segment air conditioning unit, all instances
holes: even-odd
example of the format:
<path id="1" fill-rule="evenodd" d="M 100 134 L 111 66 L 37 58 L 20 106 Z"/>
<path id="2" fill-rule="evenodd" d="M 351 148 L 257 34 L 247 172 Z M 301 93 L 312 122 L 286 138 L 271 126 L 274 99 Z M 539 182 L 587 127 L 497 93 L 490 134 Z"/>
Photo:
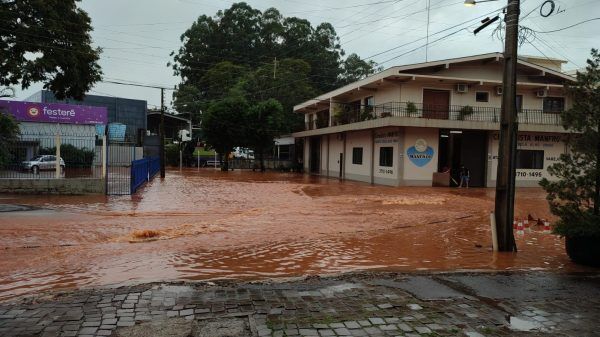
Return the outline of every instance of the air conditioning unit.
<path id="1" fill-rule="evenodd" d="M 503 88 L 502 86 L 498 86 L 494 89 L 496 89 L 496 95 L 501 96 L 503 93 Z"/>
<path id="2" fill-rule="evenodd" d="M 547 91 L 546 89 L 541 89 L 536 91 L 536 95 L 538 98 L 542 98 L 547 97 L 548 92 Z"/>
<path id="3" fill-rule="evenodd" d="M 468 84 L 457 84 L 456 87 L 456 92 L 459 93 L 467 93 L 468 91 Z"/>

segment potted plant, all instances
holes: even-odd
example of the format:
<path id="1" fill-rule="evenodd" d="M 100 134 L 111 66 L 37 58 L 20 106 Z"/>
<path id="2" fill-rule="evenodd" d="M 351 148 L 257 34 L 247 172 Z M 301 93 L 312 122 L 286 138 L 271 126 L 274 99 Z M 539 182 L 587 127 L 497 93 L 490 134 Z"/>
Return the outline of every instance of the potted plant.
<path id="1" fill-rule="evenodd" d="M 343 115 L 343 109 L 339 106 L 335 106 L 333 109 L 333 123 L 336 125 L 340 125 L 344 123 L 342 123 Z"/>
<path id="2" fill-rule="evenodd" d="M 464 120 L 464 118 L 472 114 L 474 110 L 473 109 L 471 106 L 463 106 L 459 111 L 458 120 Z"/>
<path id="3" fill-rule="evenodd" d="M 592 59 L 587 61 L 588 65 L 585 72 L 577 72 L 576 82 L 565 86 L 566 90 L 570 95 L 573 104 L 572 108 L 560 114 L 564 128 L 573 132 L 567 143 L 570 151 L 560 156 L 560 161 L 550 166 L 548 172 L 559 179 L 554 182 L 543 178 L 540 184 L 548 194 L 547 199 L 549 203 L 551 212 L 558 217 L 558 221 L 554 224 L 554 233 L 564 237 L 567 253 L 573 262 L 600 267 L 600 103 L 600 55 L 597 49 L 592 49 Z"/>
<path id="4" fill-rule="evenodd" d="M 412 116 L 417 114 L 417 108 L 415 104 L 415 103 L 409 101 L 409 102 L 406 103 L 406 108 L 407 116 L 411 117 Z"/>

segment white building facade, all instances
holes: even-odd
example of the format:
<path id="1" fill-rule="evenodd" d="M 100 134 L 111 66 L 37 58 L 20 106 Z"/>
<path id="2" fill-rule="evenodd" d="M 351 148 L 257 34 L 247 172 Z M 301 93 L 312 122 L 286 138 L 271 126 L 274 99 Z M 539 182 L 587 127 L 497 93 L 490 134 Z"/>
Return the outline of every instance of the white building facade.
<path id="1" fill-rule="evenodd" d="M 501 113 L 503 58 L 499 52 L 481 55 L 391 68 L 298 105 L 294 109 L 305 116 L 306 129 L 293 135 L 297 141 L 304 142 L 303 164 L 305 171 L 319 175 L 393 186 L 451 186 L 458 177 L 458 169 L 462 164 L 471 171 L 471 186 L 495 187 L 497 167 L 499 121 Z M 569 107 L 571 103 L 564 93 L 564 84 L 575 79 L 561 72 L 561 60 L 521 57 L 518 62 L 517 97 L 519 127 L 516 186 L 536 186 L 542 177 L 550 178 L 546 168 L 557 160 L 566 150 L 565 142 L 570 135 L 561 125 L 560 112 Z"/>

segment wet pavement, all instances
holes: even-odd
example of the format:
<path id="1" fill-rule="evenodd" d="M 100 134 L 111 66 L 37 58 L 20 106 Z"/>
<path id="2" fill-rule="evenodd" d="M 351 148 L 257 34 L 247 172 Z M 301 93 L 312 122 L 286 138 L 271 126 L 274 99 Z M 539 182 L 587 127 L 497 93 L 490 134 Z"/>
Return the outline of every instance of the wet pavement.
<path id="1" fill-rule="evenodd" d="M 149 284 L 113 289 L 80 290 L 0 304 L 0 335 L 7 337 L 20 336 L 46 336 L 181 337 L 322 336 L 460 336 L 477 337 L 500 336 L 599 336 L 597 323 L 600 318 L 600 277 L 596 275 L 572 275 L 543 272 L 513 272 L 508 274 L 488 273 L 445 273 L 411 274 L 379 273 L 372 275 L 364 273 L 325 278 L 316 277 L 278 282 L 230 283 L 195 282 L 191 283 Z"/>
<path id="2" fill-rule="evenodd" d="M 32 196 L 0 195 L 0 204 L 25 206 L 29 208 L 0 213 L 0 301 L 49 290 L 131 285 L 157 281 L 233 279 L 249 280 L 370 270 L 401 271 L 495 270 L 510 271 L 550 270 L 556 272 L 591 271 L 571 263 L 564 252 L 564 243 L 560 238 L 544 232 L 538 225 L 517 239 L 519 254 L 495 254 L 491 252 L 489 213 L 493 207 L 493 189 L 459 189 L 416 187 L 389 187 L 285 173 L 234 172 L 224 173 L 210 169 L 203 170 L 169 171 L 166 180 L 155 179 L 134 196 Z M 529 188 L 517 190 L 517 215 L 551 219 L 542 189 Z"/>

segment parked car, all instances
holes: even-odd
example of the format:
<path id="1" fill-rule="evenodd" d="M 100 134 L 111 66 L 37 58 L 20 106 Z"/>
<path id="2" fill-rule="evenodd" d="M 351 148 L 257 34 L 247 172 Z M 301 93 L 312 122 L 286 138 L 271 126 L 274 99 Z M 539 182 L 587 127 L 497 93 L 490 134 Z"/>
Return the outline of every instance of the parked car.
<path id="1" fill-rule="evenodd" d="M 30 171 L 36 175 L 39 171 L 50 170 L 56 170 L 56 155 L 39 155 L 27 161 L 22 162 L 22 166 L 24 170 Z M 65 163 L 63 159 L 59 157 L 60 161 L 60 165 L 61 171 L 64 171 Z"/>

